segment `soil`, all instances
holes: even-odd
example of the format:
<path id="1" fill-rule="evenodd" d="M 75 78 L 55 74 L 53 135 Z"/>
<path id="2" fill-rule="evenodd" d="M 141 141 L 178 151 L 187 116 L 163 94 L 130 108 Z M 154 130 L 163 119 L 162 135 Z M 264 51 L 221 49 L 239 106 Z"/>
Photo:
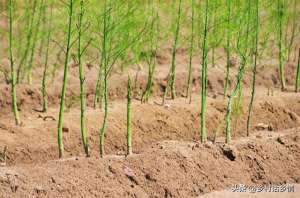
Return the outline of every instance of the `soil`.
<path id="1" fill-rule="evenodd" d="M 243 183 L 247 185 L 296 183 L 300 181 L 300 141 L 299 130 L 287 130 L 283 134 L 263 131 L 248 138 L 240 138 L 229 146 L 220 141 L 215 144 L 209 143 L 204 144 L 188 141 L 163 141 L 146 146 L 143 152 L 126 158 L 122 155 L 107 155 L 103 160 L 96 157 L 87 158 L 81 157 L 66 158 L 62 160 L 55 160 L 34 164 L 25 164 L 1 168 L 0 180 L 1 184 L 0 193 L 5 197 L 125 197 L 196 197 L 204 193 L 231 187 L 235 184 Z"/>
<path id="2" fill-rule="evenodd" d="M 209 89 L 207 123 L 209 141 L 204 144 L 199 143 L 200 107 L 200 69 L 194 69 L 193 80 L 193 92 L 191 104 L 185 97 L 186 71 L 186 51 L 178 51 L 178 62 L 176 87 L 178 97 L 174 100 L 168 100 L 164 106 L 160 105 L 170 63 L 170 57 L 159 55 L 158 60 L 159 64 L 156 71 L 153 98 L 146 104 L 141 104 L 139 100 L 141 91 L 145 87 L 147 78 L 147 67 L 142 67 L 140 71 L 130 70 L 130 74 L 137 79 L 134 85 L 135 100 L 133 102 L 133 155 L 125 158 L 126 142 L 126 88 L 127 75 L 115 70 L 110 79 L 110 98 L 108 123 L 105 148 L 106 154 L 105 158 L 99 158 L 99 129 L 102 123 L 103 113 L 101 109 L 92 108 L 94 91 L 97 74 L 96 66 L 87 67 L 87 94 L 88 98 L 87 121 L 91 154 L 89 158 L 84 157 L 80 134 L 80 123 L 78 67 L 74 65 L 70 66 L 70 71 L 65 118 L 64 135 L 65 157 L 58 161 L 57 140 L 57 123 L 62 74 L 58 71 L 53 79 L 49 78 L 49 111 L 45 113 L 40 112 L 41 106 L 40 82 L 42 70 L 36 69 L 33 85 L 21 84 L 18 88 L 18 100 L 22 122 L 22 126 L 15 126 L 11 110 L 10 88 L 1 75 L 0 92 L 0 197 L 197 197 L 201 196 L 208 197 L 234 197 L 243 195 L 231 194 L 229 189 L 236 184 L 254 185 L 281 184 L 295 185 L 296 192 L 288 194 L 276 194 L 281 197 L 295 196 L 300 198 L 300 191 L 297 185 L 300 181 L 300 94 L 292 92 L 295 72 L 295 62 L 288 63 L 286 70 L 288 91 L 280 92 L 275 60 L 260 65 L 258 69 L 257 86 L 250 137 L 246 137 L 246 123 L 251 82 L 251 71 L 245 73 L 243 107 L 237 119 L 233 113 L 233 142 L 228 145 L 224 144 L 224 120 L 228 98 L 223 93 L 225 71 L 220 66 L 222 62 L 217 63 L 217 66 L 209 69 Z M 232 66 L 230 89 L 234 86 L 238 66 Z M 257 196 L 265 197 L 274 195 L 257 193 Z M 198 67 L 199 60 L 195 58 L 194 65 Z"/>

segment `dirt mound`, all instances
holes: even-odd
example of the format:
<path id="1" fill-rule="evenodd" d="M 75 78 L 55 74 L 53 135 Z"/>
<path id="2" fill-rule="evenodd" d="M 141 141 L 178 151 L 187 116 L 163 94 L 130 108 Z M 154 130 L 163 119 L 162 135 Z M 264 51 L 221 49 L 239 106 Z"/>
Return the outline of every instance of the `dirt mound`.
<path id="1" fill-rule="evenodd" d="M 300 139 L 299 132 L 272 133 L 262 132 L 250 138 L 244 138 L 227 146 L 222 143 L 210 144 L 212 143 L 201 144 L 196 142 L 172 141 L 164 141 L 150 145 L 141 153 L 125 158 L 121 156 L 108 156 L 103 159 L 93 158 L 74 158 L 48 162 L 34 166 L 26 165 L 11 167 L 4 167 L 0 169 L 0 194 L 6 197 L 30 197 L 34 196 L 43 197 L 147 197 L 195 197 L 213 191 L 231 187 L 235 184 L 272 184 L 295 183 L 300 182 Z"/>
<path id="2" fill-rule="evenodd" d="M 42 99 L 41 92 L 41 81 L 43 72 L 42 68 L 37 68 L 34 77 L 33 85 L 21 84 L 17 87 L 19 108 L 22 110 L 41 108 Z M 258 66 L 257 81 L 257 86 L 272 89 L 280 88 L 280 84 L 278 78 L 277 60 L 272 59 Z M 170 53 L 163 56 L 159 55 L 159 60 L 154 77 L 153 96 L 161 96 L 165 88 L 171 61 Z M 209 67 L 209 79 L 208 81 L 209 95 L 213 97 L 217 94 L 222 94 L 224 89 L 226 72 L 225 63 L 221 62 L 214 67 Z M 114 71 L 109 78 L 109 94 L 110 100 L 124 99 L 127 93 L 126 89 L 127 77 L 127 73 L 118 70 Z M 177 58 L 176 83 L 177 96 L 185 96 L 186 92 L 188 56 L 184 49 L 180 49 Z M 79 81 L 78 66 L 71 64 L 68 82 L 66 105 L 69 108 L 79 105 Z M 55 75 L 48 75 L 48 94 L 50 106 L 56 106 L 59 104 L 63 75 L 62 68 L 58 68 Z M 140 98 L 142 93 L 146 86 L 148 73 L 147 68 L 144 64 L 140 69 L 132 67 L 128 72 L 134 80 L 134 92 L 136 98 Z M 86 90 L 88 105 L 93 107 L 93 102 L 98 73 L 98 69 L 96 65 L 88 65 L 86 68 Z M 11 107 L 10 86 L 4 83 L 5 79 L 0 80 L 0 107 L 5 110 L 4 113 L 8 112 Z M 201 70 L 199 65 L 200 59 L 196 56 L 193 61 L 193 76 L 192 80 L 194 93 L 200 93 L 201 85 Z M 296 67 L 296 62 L 290 62 L 285 66 L 287 84 L 290 90 L 294 89 L 293 87 L 295 79 Z M 229 89 L 232 89 L 235 84 L 238 67 L 237 65 L 231 68 Z M 252 75 L 250 68 L 248 68 L 244 78 L 244 86 L 246 90 L 251 87 Z M 4 65 L 8 66 L 8 62 Z M 219 65 L 223 65 L 221 68 Z"/>
<path id="3" fill-rule="evenodd" d="M 127 75 L 115 70 L 110 77 L 109 85 L 110 104 L 105 148 L 108 155 L 105 159 L 98 159 L 99 129 L 102 124 L 103 112 L 99 109 L 91 109 L 98 70 L 95 66 L 86 69 L 86 81 L 88 106 L 86 117 L 92 158 L 84 159 L 80 131 L 79 88 L 78 69 L 75 65 L 71 66 L 67 93 L 64 132 L 65 160 L 51 161 L 57 159 L 57 129 L 58 107 L 63 74 L 58 71 L 54 77 L 49 76 L 48 96 L 49 94 L 49 113 L 39 113 L 42 101 L 40 86 L 42 70 L 37 70 L 32 86 L 24 84 L 18 85 L 18 100 L 22 122 L 22 126 L 15 126 L 11 111 L 10 85 L 0 83 L 0 166 L 4 166 L 0 171 L 0 196 L 25 197 L 60 197 L 97 197 L 101 196 L 120 197 L 193 197 L 205 193 L 226 188 L 239 183 L 251 184 L 272 183 L 299 183 L 299 148 L 300 98 L 296 93 L 278 91 L 279 84 L 275 61 L 260 66 L 257 78 L 257 92 L 254 108 L 251 132 L 263 131 L 250 138 L 243 138 L 246 134 L 246 124 L 252 73 L 248 70 L 245 75 L 243 104 L 239 116 L 233 111 L 232 120 L 233 140 L 240 141 L 229 146 L 223 145 L 227 98 L 223 96 L 225 70 L 217 66 L 209 69 L 207 123 L 209 142 L 214 140 L 218 143 L 199 144 L 200 108 L 200 92 L 201 72 L 198 65 L 200 60 L 195 57 L 193 73 L 193 94 L 191 105 L 185 97 L 184 99 L 187 73 L 187 63 L 186 51 L 179 49 L 176 87 L 178 98 L 172 101 L 167 100 L 165 106 L 161 106 L 161 96 L 165 88 L 170 62 L 170 56 L 158 56 L 159 64 L 156 71 L 153 97 L 148 104 L 141 104 L 137 99 L 133 103 L 133 144 L 134 156 L 124 158 L 126 147 L 126 87 Z M 139 97 L 146 84 L 147 76 L 147 68 L 143 67 L 139 72 L 133 69 L 128 72 L 133 76 L 135 99 Z M 291 91 L 293 82 L 295 66 L 286 66 L 287 82 Z M 234 66 L 231 73 L 230 90 L 234 84 L 238 67 Z M 293 128 L 293 132 L 283 130 Z"/>
<path id="4" fill-rule="evenodd" d="M 185 98 L 180 98 L 173 101 L 167 101 L 167 106 L 161 106 L 154 103 L 161 101 L 159 100 L 147 104 L 140 104 L 137 100 L 133 104 L 133 139 L 134 151 L 138 153 L 142 152 L 146 145 L 163 140 L 174 140 L 195 141 L 199 140 L 200 112 L 200 97 L 195 97 L 190 105 Z M 7 146 L 8 164 L 29 163 L 46 161 L 57 158 L 57 120 L 58 110 L 50 108 L 47 114 L 32 111 L 22 112 L 22 117 L 23 125 L 19 127 L 14 126 L 13 118 L 9 116 L 2 116 L 0 120 L 0 143 L 1 141 L 0 150 Z M 283 96 L 273 96 L 257 95 L 257 102 L 255 103 L 252 124 L 252 131 L 259 130 L 266 130 L 273 131 L 299 127 L 300 123 L 299 117 L 300 113 L 299 97 L 293 93 L 288 93 Z M 115 101 L 109 105 L 109 115 L 106 139 L 106 152 L 109 154 L 124 154 L 126 149 L 126 105 L 121 101 Z M 67 110 L 65 117 L 65 126 L 64 139 L 66 156 L 77 156 L 82 154 L 82 149 L 80 133 L 80 111 L 77 109 Z M 209 139 L 212 140 L 215 136 L 224 137 L 224 130 L 225 124 L 224 119 L 226 111 L 226 104 L 221 95 L 215 99 L 210 98 L 208 101 L 208 107 L 207 124 Z M 98 110 L 88 109 L 87 114 L 88 132 L 90 137 L 89 141 L 92 149 L 92 156 L 98 156 L 99 132 L 102 122 L 103 111 Z M 238 119 L 233 119 L 233 134 L 234 138 L 245 136 L 247 113 L 246 107 Z M 245 97 L 245 105 L 247 105 L 249 97 Z"/>

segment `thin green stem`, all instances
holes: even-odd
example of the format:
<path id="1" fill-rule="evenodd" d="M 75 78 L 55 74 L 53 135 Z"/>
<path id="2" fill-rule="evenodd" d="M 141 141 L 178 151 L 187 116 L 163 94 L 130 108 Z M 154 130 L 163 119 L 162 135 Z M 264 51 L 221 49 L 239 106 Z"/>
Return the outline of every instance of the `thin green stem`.
<path id="1" fill-rule="evenodd" d="M 187 84 L 186 95 L 187 98 L 190 97 L 190 102 L 191 100 L 191 95 L 192 77 L 192 64 L 194 49 L 194 30 L 195 8 L 195 0 L 191 0 L 192 13 L 191 24 L 191 29 L 190 46 L 189 59 L 188 76 Z"/>
<path id="2" fill-rule="evenodd" d="M 206 118 L 207 102 L 207 94 L 208 74 L 208 50 L 209 52 L 208 45 L 208 27 L 209 7 L 209 0 L 206 0 L 205 15 L 204 33 L 202 47 L 202 68 L 201 81 L 202 79 L 201 88 L 201 125 L 200 130 L 201 142 L 206 142 L 207 140 Z"/>
<path id="3" fill-rule="evenodd" d="M 26 63 L 28 58 L 28 55 L 30 48 L 32 40 L 33 31 L 35 15 L 37 4 L 37 0 L 35 0 L 33 1 L 32 14 L 29 13 L 30 7 L 29 9 L 29 5 L 27 5 L 26 10 L 26 11 L 28 15 L 28 23 L 26 24 L 29 28 L 27 33 L 25 49 L 24 53 L 18 66 L 17 71 L 17 83 L 20 83 L 21 79 L 21 73 L 24 67 L 26 67 Z"/>
<path id="4" fill-rule="evenodd" d="M 9 9 L 9 51 L 10 57 L 11 75 L 11 89 L 12 103 L 12 107 L 15 119 L 16 126 L 21 124 L 18 110 L 17 99 L 16 80 L 16 73 L 14 65 L 13 54 L 13 5 L 13 0 L 9 0 L 8 11 Z"/>
<path id="5" fill-rule="evenodd" d="M 82 36 L 83 32 L 82 28 L 83 22 L 84 12 L 85 14 L 84 5 L 84 1 L 82 0 L 80 2 L 80 11 L 78 19 L 77 29 L 78 33 L 78 50 L 77 54 L 79 69 L 80 92 L 80 97 L 81 113 L 80 117 L 81 129 L 81 134 L 84 150 L 87 157 L 90 155 L 89 152 L 89 147 L 87 131 L 86 122 L 86 101 L 85 82 L 85 75 L 84 66 L 82 62 L 82 56 L 84 52 L 84 47 L 83 49 L 81 44 L 82 40 Z"/>
<path id="6" fill-rule="evenodd" d="M 182 0 L 179 0 L 178 10 L 177 13 L 176 28 L 174 34 L 174 41 L 172 51 L 172 58 L 171 69 L 168 78 L 167 86 L 164 93 L 163 100 L 163 105 L 166 97 L 167 95 L 170 88 L 171 94 L 171 98 L 174 99 L 175 99 L 176 95 L 175 83 L 176 77 L 176 55 L 178 44 L 179 38 L 180 26 L 182 7 Z"/>
<path id="7" fill-rule="evenodd" d="M 69 12 L 68 32 L 67 35 L 67 43 L 65 55 L 64 69 L 63 82 L 61 94 L 60 107 L 58 125 L 58 140 L 59 154 L 59 158 L 62 158 L 63 156 L 64 149 L 63 140 L 63 130 L 62 132 L 64 121 L 65 99 L 67 86 L 68 72 L 69 68 L 68 65 L 71 47 L 71 38 L 72 28 L 73 16 L 74 0 L 69 0 L 69 6 L 68 4 Z"/>
<path id="8" fill-rule="evenodd" d="M 33 34 L 33 39 L 31 48 L 31 52 L 29 61 L 28 65 L 27 78 L 29 84 L 31 85 L 32 83 L 32 75 L 33 63 L 35 55 L 35 50 L 38 37 L 40 26 L 41 18 L 43 11 L 44 0 L 41 0 L 39 11 L 37 18 L 37 22 L 35 28 L 36 29 L 34 33 Z"/>
<path id="9" fill-rule="evenodd" d="M 104 74 L 103 82 L 104 86 L 104 114 L 102 126 L 100 130 L 100 156 L 103 157 L 105 153 L 104 148 L 105 135 L 107 122 L 108 112 L 108 79 L 108 67 L 109 61 L 107 53 L 108 43 L 108 38 L 107 40 L 110 20 L 111 11 L 110 13 L 111 3 L 110 1 L 108 6 L 107 4 L 107 0 L 105 0 L 103 22 L 103 33 L 102 50 L 102 54 Z"/>
<path id="10" fill-rule="evenodd" d="M 286 84 L 284 68 L 283 45 L 283 21 L 284 11 L 283 4 L 282 0 L 278 0 L 277 3 L 278 21 L 278 39 L 279 57 L 278 55 L 279 61 L 279 77 L 281 85 L 281 88 L 283 92 L 286 88 Z"/>
<path id="11" fill-rule="evenodd" d="M 127 155 L 131 155 L 132 153 L 132 103 L 132 88 L 130 76 L 128 76 L 128 83 L 127 87 L 128 91 L 127 96 Z"/>
<path id="12" fill-rule="evenodd" d="M 250 127 L 251 123 L 252 115 L 253 104 L 255 96 L 256 76 L 257 70 L 258 49 L 259 35 L 259 0 L 256 0 L 256 24 L 255 22 L 256 29 L 255 34 L 254 59 L 254 65 L 252 69 L 252 86 L 251 97 L 248 110 L 247 125 L 247 136 L 249 136 L 250 132 Z"/>
<path id="13" fill-rule="evenodd" d="M 48 31 L 46 45 L 46 49 L 45 58 L 43 74 L 42 83 L 42 93 L 43 103 L 42 110 L 43 112 L 47 112 L 48 108 L 48 102 L 47 85 L 47 80 L 48 66 L 49 52 L 50 44 L 52 29 L 52 21 L 53 13 L 53 9 L 51 6 L 50 14 L 48 27 Z"/>
<path id="14" fill-rule="evenodd" d="M 231 63 L 230 58 L 231 60 L 231 44 L 230 46 L 231 38 L 231 19 L 230 21 L 231 15 L 231 0 L 227 0 L 227 28 L 226 45 L 226 55 L 227 59 L 226 70 L 225 84 L 224 89 L 224 97 L 226 97 L 228 89 L 229 81 L 230 80 L 229 78 Z"/>

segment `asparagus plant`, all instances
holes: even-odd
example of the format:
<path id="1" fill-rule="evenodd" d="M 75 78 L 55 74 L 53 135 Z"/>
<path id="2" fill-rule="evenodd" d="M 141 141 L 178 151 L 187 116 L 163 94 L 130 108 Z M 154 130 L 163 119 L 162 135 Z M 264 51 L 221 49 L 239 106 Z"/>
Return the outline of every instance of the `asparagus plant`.
<path id="1" fill-rule="evenodd" d="M 188 75 L 187 82 L 186 95 L 187 99 L 189 96 L 190 100 L 190 104 L 191 103 L 191 99 L 192 93 L 191 89 L 192 87 L 192 64 L 194 49 L 194 39 L 195 33 L 194 29 L 195 23 L 195 0 L 191 0 L 191 32 L 190 39 L 189 54 L 189 58 Z"/>
<path id="2" fill-rule="evenodd" d="M 238 53 L 241 59 L 245 58 L 245 67 L 251 60 L 251 55 L 250 57 L 253 48 L 250 41 L 252 37 L 249 36 L 253 36 L 252 35 L 250 31 L 252 18 L 254 18 L 250 15 L 252 14 L 252 10 L 251 1 L 247 0 L 245 6 L 245 12 L 244 10 L 245 15 L 244 20 L 242 17 L 240 21 L 244 21 L 245 27 L 244 40 L 244 42 L 242 38 L 237 38 L 242 42 L 241 47 L 243 48 L 240 52 L 238 48 Z M 238 89 L 237 96 L 233 98 L 233 113 L 234 121 L 233 129 L 235 130 L 237 126 L 239 117 L 244 113 L 243 104 L 243 83 L 240 83 Z M 242 30 L 240 31 L 243 31 L 243 27 Z"/>
<path id="3" fill-rule="evenodd" d="M 118 2 L 110 0 L 105 0 L 104 3 L 103 26 L 102 48 L 103 70 L 103 86 L 104 94 L 103 92 L 104 102 L 104 113 L 102 125 L 100 129 L 100 156 L 104 157 L 105 154 L 104 149 L 105 137 L 107 124 L 108 112 L 108 81 L 109 75 L 112 70 L 113 66 L 115 65 L 116 61 L 120 59 L 132 45 L 139 41 L 144 34 L 146 28 L 144 28 L 135 35 L 128 38 L 129 34 L 125 31 L 120 31 L 120 29 L 128 28 L 127 31 L 131 31 L 132 25 L 132 21 L 128 21 L 128 19 L 134 19 L 134 17 L 127 17 L 134 13 L 135 8 L 131 8 L 126 10 L 124 15 L 121 9 L 123 4 L 122 2 Z M 147 22 L 144 26 L 147 27 Z M 119 12 L 113 12 L 117 10 Z M 121 3 L 121 5 L 118 4 Z"/>
<path id="4" fill-rule="evenodd" d="M 105 0 L 104 3 L 103 25 L 103 31 L 102 50 L 102 56 L 104 76 L 103 80 L 104 88 L 104 112 L 103 123 L 99 133 L 100 137 L 100 156 L 103 157 L 104 155 L 104 141 L 106 129 L 106 125 L 108 113 L 108 93 L 107 95 L 108 89 L 108 81 L 107 83 L 108 75 L 108 65 L 109 63 L 107 51 L 109 51 L 108 46 L 110 42 L 108 42 L 109 31 L 111 21 L 111 3 L 109 0 Z"/>
<path id="5" fill-rule="evenodd" d="M 32 73 L 33 63 L 35 55 L 35 50 L 38 37 L 40 28 L 40 24 L 42 16 L 44 3 L 44 0 L 41 0 L 38 14 L 37 19 L 37 20 L 34 33 L 33 34 L 33 39 L 31 48 L 31 52 L 27 70 L 27 79 L 29 84 L 31 85 L 32 83 Z"/>
<path id="6" fill-rule="evenodd" d="M 159 10 L 155 9 L 155 5 L 154 1 L 152 1 L 151 16 L 152 14 L 151 21 L 152 19 L 151 26 L 149 32 L 149 45 L 148 43 L 149 48 L 145 55 L 145 59 L 148 66 L 148 75 L 147 84 L 145 89 L 142 95 L 141 102 L 148 102 L 150 95 L 151 97 L 152 91 L 154 78 L 154 74 L 156 65 L 156 56 L 158 45 L 158 40 L 159 22 L 159 18 L 158 11 Z"/>
<path id="7" fill-rule="evenodd" d="M 278 46 L 279 52 L 278 56 L 279 60 L 279 77 L 281 85 L 281 89 L 284 90 L 286 89 L 285 69 L 284 62 L 284 46 L 283 41 L 284 43 L 283 34 L 283 27 L 285 10 L 284 8 L 284 4 L 283 0 L 277 0 L 277 18 L 278 28 L 277 26 L 278 32 Z"/>
<path id="8" fill-rule="evenodd" d="M 82 46 L 83 27 L 83 18 L 85 13 L 84 0 L 80 0 L 80 12 L 78 18 L 77 28 L 78 36 L 78 47 L 77 56 L 79 68 L 79 72 L 80 90 L 80 99 L 81 113 L 80 117 L 81 131 L 82 140 L 84 149 L 86 156 L 89 156 L 89 147 L 87 131 L 86 124 L 86 102 L 85 81 L 85 75 L 84 66 L 82 62 L 82 57 L 84 54 L 86 50 L 88 45 L 84 46 Z"/>
<path id="9" fill-rule="evenodd" d="M 12 103 L 12 107 L 15 119 L 15 121 L 16 125 L 20 125 L 20 120 L 17 102 L 17 97 L 16 76 L 16 72 L 14 63 L 13 50 L 13 22 L 14 2 L 13 0 L 9 0 L 8 8 L 9 24 L 9 51 L 11 74 L 11 91 Z"/>
<path id="10" fill-rule="evenodd" d="M 244 14 L 245 15 L 244 17 L 242 13 L 242 17 L 239 21 L 239 27 L 237 39 L 237 45 L 236 49 L 241 61 L 240 63 L 239 70 L 237 76 L 236 84 L 234 89 L 230 95 L 228 101 L 226 115 L 226 127 L 225 131 L 226 137 L 226 143 L 230 143 L 231 141 L 231 115 L 234 109 L 232 109 L 233 104 L 234 100 L 240 101 L 240 99 L 242 91 L 242 87 L 243 79 L 245 71 L 245 68 L 249 54 L 249 42 L 250 28 L 251 6 L 251 0 L 247 0 L 247 3 Z M 246 27 L 245 28 L 240 24 L 243 24 L 246 23 Z M 244 31 L 246 31 L 245 34 L 247 35 L 243 35 Z"/>
<path id="11" fill-rule="evenodd" d="M 163 102 L 162 102 L 164 105 L 166 97 L 168 94 L 169 88 L 171 92 L 171 97 L 173 100 L 176 96 L 175 82 L 176 78 L 176 53 L 177 51 L 179 38 L 180 26 L 182 7 L 182 0 L 179 0 L 177 15 L 176 24 L 174 35 L 174 41 L 172 51 L 172 61 L 167 83 L 164 93 L 163 98 Z"/>
<path id="12" fill-rule="evenodd" d="M 224 90 L 224 97 L 226 97 L 228 89 L 229 82 L 229 78 L 231 63 L 231 44 L 230 46 L 231 38 L 231 5 L 232 7 L 231 2 L 233 0 L 227 0 L 227 25 L 226 30 L 227 28 L 226 39 L 226 59 L 227 57 L 226 66 L 226 74 Z"/>
<path id="13" fill-rule="evenodd" d="M 43 71 L 42 84 L 42 96 L 43 100 L 42 109 L 43 112 L 47 112 L 48 108 L 48 102 L 47 85 L 48 65 L 49 58 L 49 54 L 50 42 L 52 34 L 52 28 L 53 12 L 53 8 L 51 4 L 50 12 L 48 20 L 47 36 L 46 40 L 45 55 L 44 67 Z"/>
<path id="14" fill-rule="evenodd" d="M 127 155 L 131 155 L 132 153 L 132 103 L 132 88 L 130 76 L 128 76 L 128 82 L 127 89 L 128 93 L 127 94 Z"/>
<path id="15" fill-rule="evenodd" d="M 210 23 L 212 24 L 210 38 L 211 57 L 211 63 L 212 67 L 216 67 L 216 49 L 218 48 L 221 43 L 223 39 L 223 32 L 221 20 L 222 15 L 219 14 L 221 5 L 222 2 L 217 0 L 213 0 L 215 1 L 211 1 L 212 6 L 211 7 L 211 18 L 212 18 Z"/>
<path id="16" fill-rule="evenodd" d="M 207 95 L 208 89 L 207 91 L 208 85 L 208 51 L 209 53 L 208 44 L 208 35 L 209 31 L 208 27 L 209 7 L 209 0 L 206 0 L 205 9 L 204 31 L 203 33 L 202 52 L 202 64 L 201 83 L 201 126 L 200 130 L 201 142 L 206 142 L 207 138 L 206 119 L 207 101 Z"/>
<path id="17" fill-rule="evenodd" d="M 73 18 L 74 0 L 69 0 L 68 7 L 68 12 L 69 16 L 68 23 L 68 28 L 67 35 L 65 56 L 64 69 L 63 81 L 62 86 L 60 102 L 60 107 L 58 125 L 58 140 L 59 154 L 59 158 L 63 157 L 64 150 L 63 139 L 63 130 L 64 118 L 65 102 L 67 85 L 68 73 L 69 68 L 68 64 L 72 45 L 71 40 L 72 32 Z"/>
<path id="18" fill-rule="evenodd" d="M 27 60 L 28 58 L 29 52 L 31 45 L 33 33 L 34 25 L 35 14 L 37 5 L 37 0 L 35 0 L 33 1 L 32 14 L 30 14 L 29 1 L 25 11 L 27 16 L 27 21 L 26 26 L 28 26 L 27 32 L 26 43 L 24 53 L 21 59 L 17 69 L 17 82 L 18 84 L 21 80 L 21 72 L 25 69 Z"/>
<path id="19" fill-rule="evenodd" d="M 256 86 L 256 79 L 257 67 L 258 51 L 259 33 L 259 0 L 256 0 L 255 4 L 256 8 L 255 27 L 255 34 L 254 53 L 254 64 L 252 70 L 252 86 L 251 97 L 248 110 L 247 125 L 247 136 L 249 136 L 250 132 L 250 128 L 252 116 L 253 102 L 254 102 Z"/>

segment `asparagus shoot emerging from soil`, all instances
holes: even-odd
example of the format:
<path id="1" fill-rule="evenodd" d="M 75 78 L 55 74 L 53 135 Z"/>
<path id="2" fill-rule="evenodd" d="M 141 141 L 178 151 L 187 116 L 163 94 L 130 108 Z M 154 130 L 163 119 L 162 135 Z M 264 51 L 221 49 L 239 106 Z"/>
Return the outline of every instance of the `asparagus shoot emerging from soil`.
<path id="1" fill-rule="evenodd" d="M 127 53 L 128 49 L 137 42 L 139 41 L 144 34 L 147 23 L 145 23 L 143 29 L 139 31 L 137 35 L 131 36 L 130 32 L 133 27 L 130 19 L 133 19 L 132 15 L 136 9 L 130 6 L 130 9 L 126 9 L 124 13 L 126 17 L 122 15 L 116 15 L 123 12 L 120 9 L 122 8 L 123 2 L 114 1 L 110 0 L 104 0 L 103 28 L 102 46 L 103 72 L 104 77 L 103 77 L 104 112 L 103 120 L 99 135 L 100 135 L 100 156 L 104 158 L 104 148 L 106 129 L 107 125 L 108 111 L 108 81 L 109 75 L 111 71 L 117 60 L 120 60 L 120 57 L 124 57 Z M 124 25 L 128 28 L 127 31 L 116 31 L 125 26 Z M 118 43 L 114 43 L 115 39 L 120 39 Z M 119 11 L 121 12 L 115 12 L 115 10 Z"/>
<path id="2" fill-rule="evenodd" d="M 78 18 L 77 28 L 78 34 L 78 50 L 77 54 L 79 69 L 80 92 L 80 99 L 81 113 L 80 117 L 81 131 L 82 140 L 85 153 L 88 158 L 89 154 L 89 147 L 87 131 L 86 122 L 86 102 L 85 81 L 85 77 L 84 66 L 82 62 L 82 57 L 86 50 L 88 45 L 82 46 L 83 23 L 83 18 L 85 13 L 84 2 L 85 1 L 81 0 L 80 3 L 80 12 Z"/>
<path id="3" fill-rule="evenodd" d="M 104 86 L 103 88 L 104 94 L 103 92 L 104 100 L 104 114 L 102 126 L 99 133 L 100 137 L 100 156 L 103 157 L 104 155 L 104 144 L 106 128 L 107 123 L 108 111 L 108 79 L 108 66 L 109 62 L 108 57 L 108 52 L 107 52 L 109 44 L 108 40 L 110 23 L 111 17 L 111 1 L 107 2 L 107 0 L 105 0 L 104 3 L 103 27 L 102 48 L 102 61 L 103 65 L 101 67 L 103 66 L 103 75 L 104 73 L 103 82 Z"/>
<path id="4" fill-rule="evenodd" d="M 68 65 L 71 47 L 71 40 L 72 28 L 73 16 L 74 0 L 69 0 L 68 9 L 69 13 L 68 26 L 67 39 L 65 55 L 64 70 L 63 81 L 61 93 L 60 103 L 60 107 L 58 125 L 58 140 L 59 154 L 59 158 L 62 158 L 63 156 L 64 149 L 63 140 L 63 129 L 64 119 L 65 101 L 67 85 L 68 71 L 69 70 Z"/>
<path id="5" fill-rule="evenodd" d="M 284 91 L 286 88 L 285 69 L 284 65 L 284 61 L 283 36 L 283 27 L 284 9 L 284 5 L 283 0 L 277 0 L 277 6 L 278 22 L 278 44 L 279 52 L 278 56 L 279 60 L 279 77 L 282 91 Z"/>
<path id="6" fill-rule="evenodd" d="M 174 99 L 175 99 L 176 95 L 175 85 L 176 75 L 176 55 L 178 44 L 179 38 L 180 26 L 182 7 L 182 0 L 179 0 L 179 2 L 177 14 L 176 26 L 174 34 L 174 41 L 172 51 L 172 62 L 170 71 L 168 77 L 167 85 L 166 86 L 163 97 L 163 105 L 165 102 L 165 100 L 168 94 L 169 88 L 171 92 L 171 98 Z"/>
<path id="7" fill-rule="evenodd" d="M 225 130 L 226 138 L 226 143 L 230 143 L 231 141 L 231 116 L 232 112 L 235 112 L 237 116 L 238 115 L 239 115 L 237 108 L 238 108 L 240 107 L 242 94 L 243 76 L 244 78 L 245 69 L 247 62 L 249 54 L 250 54 L 249 47 L 250 23 L 251 11 L 251 0 L 247 0 L 247 4 L 245 8 L 245 11 L 242 10 L 240 11 L 246 13 L 240 18 L 239 23 L 239 27 L 237 39 L 237 52 L 240 58 L 240 65 L 238 73 L 235 87 L 233 91 L 229 97 L 228 102 L 226 116 L 226 132 Z M 232 107 L 234 102 L 238 102 L 235 104 L 239 104 L 233 109 Z M 245 28 L 240 24 L 242 24 L 246 23 L 246 27 Z M 243 33 L 247 33 L 244 37 Z"/>
<path id="8" fill-rule="evenodd" d="M 12 107 L 15 119 L 16 126 L 20 124 L 20 120 L 19 115 L 17 101 L 16 79 L 16 73 L 14 65 L 13 54 L 13 12 L 14 4 L 13 0 L 9 0 L 8 8 L 9 22 L 9 50 L 11 73 L 11 89 L 12 103 Z"/>
<path id="9" fill-rule="evenodd" d="M 154 74 L 156 65 L 156 58 L 158 45 L 158 41 L 159 23 L 159 19 L 158 10 L 155 10 L 155 3 L 153 0 L 151 4 L 152 4 L 151 12 L 152 18 L 151 27 L 149 31 L 149 52 L 145 54 L 146 64 L 147 62 L 148 68 L 148 77 L 146 87 L 142 95 L 141 102 L 144 103 L 148 102 L 149 99 L 152 93 L 153 89 Z"/>
<path id="10" fill-rule="evenodd" d="M 233 91 L 229 97 L 227 108 L 226 117 L 226 132 L 225 130 L 226 138 L 226 143 L 230 143 L 231 141 L 231 121 L 232 105 L 234 97 L 236 97 L 237 94 L 239 90 L 240 85 L 241 85 L 244 73 L 246 61 L 244 57 L 241 63 L 237 77 L 237 82 L 235 87 Z"/>
<path id="11" fill-rule="evenodd" d="M 208 73 L 208 50 L 209 52 L 208 45 L 208 25 L 209 5 L 209 0 L 206 0 L 205 11 L 205 15 L 204 30 L 203 34 L 202 51 L 202 72 L 201 77 L 202 81 L 201 88 L 201 126 L 200 130 L 201 142 L 206 142 L 207 138 L 206 123 L 206 110 L 207 106 L 206 101 L 207 97 L 207 93 Z"/>
<path id="12" fill-rule="evenodd" d="M 187 80 L 188 78 L 187 82 L 186 97 L 189 98 L 189 102 L 191 103 L 192 91 L 191 92 L 192 80 L 192 64 L 194 49 L 194 35 L 195 13 L 195 0 L 191 0 L 191 7 L 192 11 L 191 22 L 191 32 L 190 41 L 189 58 L 188 76 Z"/>
<path id="13" fill-rule="evenodd" d="M 47 112 L 48 108 L 48 102 L 47 85 L 47 80 L 48 66 L 49 52 L 50 44 L 52 29 L 52 23 L 53 11 L 52 4 L 50 10 L 50 15 L 48 20 L 49 24 L 48 25 L 48 29 L 46 45 L 45 59 L 44 66 L 42 82 L 42 96 L 43 100 L 42 109 L 43 112 Z"/>
<path id="14" fill-rule="evenodd" d="M 252 113 L 253 105 L 255 94 L 256 79 L 257 67 L 258 50 L 259 32 L 259 0 L 256 0 L 256 9 L 255 28 L 255 34 L 254 53 L 254 64 L 252 70 L 252 86 L 251 97 L 249 105 L 247 121 L 247 136 L 249 136 L 250 130 L 251 119 Z"/>
<path id="15" fill-rule="evenodd" d="M 127 89 L 128 93 L 127 94 L 127 155 L 131 155 L 132 153 L 132 103 L 131 105 L 132 97 L 132 88 L 130 76 L 128 76 L 128 82 Z"/>

